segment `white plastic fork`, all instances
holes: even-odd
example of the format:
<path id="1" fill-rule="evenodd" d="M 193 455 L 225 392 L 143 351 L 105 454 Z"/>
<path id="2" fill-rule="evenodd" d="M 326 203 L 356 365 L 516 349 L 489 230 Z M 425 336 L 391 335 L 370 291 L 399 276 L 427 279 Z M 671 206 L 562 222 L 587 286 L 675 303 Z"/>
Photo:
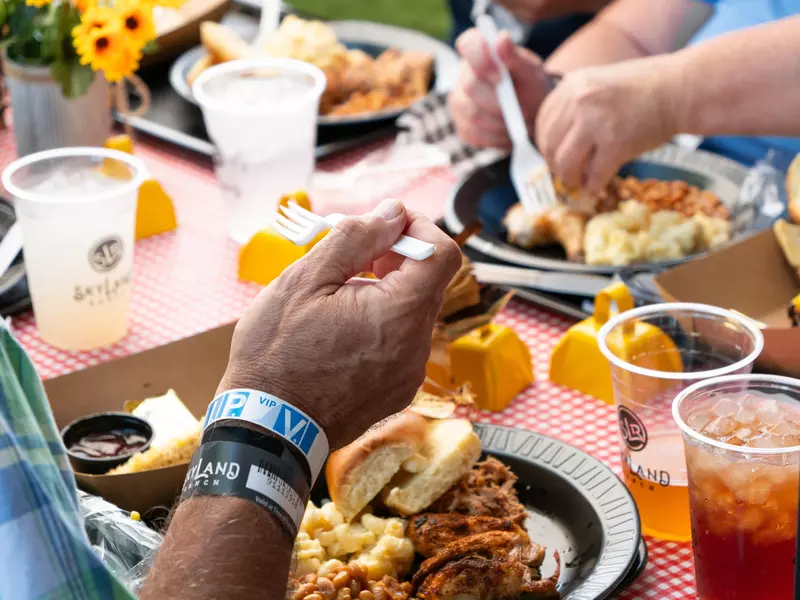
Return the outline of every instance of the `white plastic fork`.
<path id="1" fill-rule="evenodd" d="M 280 205 L 280 211 L 275 213 L 274 229 L 283 236 L 297 245 L 304 245 L 310 243 L 322 230 L 333 227 L 346 217 L 342 214 L 335 213 L 322 217 L 303 208 L 291 201 L 288 207 Z M 391 247 L 392 251 L 403 256 L 416 260 L 423 260 L 432 255 L 435 249 L 435 245 L 402 234 L 397 242 Z"/>
<path id="2" fill-rule="evenodd" d="M 557 198 L 550 172 L 543 157 L 534 147 L 529 138 L 525 121 L 508 69 L 498 56 L 496 50 L 498 31 L 493 19 L 487 12 L 475 16 L 476 24 L 488 43 L 492 57 L 500 73 L 500 80 L 496 87 L 497 97 L 512 144 L 510 175 L 512 183 L 525 211 L 529 213 L 538 213 L 557 203 Z"/>

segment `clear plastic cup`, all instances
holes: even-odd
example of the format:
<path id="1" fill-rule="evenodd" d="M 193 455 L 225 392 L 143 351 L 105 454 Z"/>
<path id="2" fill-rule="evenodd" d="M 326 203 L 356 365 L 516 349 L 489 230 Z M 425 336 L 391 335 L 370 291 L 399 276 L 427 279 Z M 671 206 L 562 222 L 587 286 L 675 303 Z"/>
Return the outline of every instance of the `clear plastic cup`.
<path id="1" fill-rule="evenodd" d="M 625 483 L 636 501 L 645 533 L 660 539 L 675 541 L 689 541 L 691 537 L 686 466 L 680 431 L 672 416 L 672 402 L 682 390 L 697 381 L 728 374 L 750 373 L 754 361 L 763 348 L 763 334 L 751 320 L 727 310 L 700 304 L 670 303 L 646 306 L 621 313 L 603 326 L 598 335 L 599 348 L 609 361 L 621 436 L 621 451 Z"/>
<path id="2" fill-rule="evenodd" d="M 794 591 L 800 469 L 800 380 L 769 375 L 736 375 L 700 382 L 684 390 L 675 400 L 673 407 L 674 418 L 682 432 L 687 460 L 696 582 L 700 600 L 747 600 L 758 598 L 773 600 L 791 600 L 797 598 L 800 590 Z"/>
<path id="3" fill-rule="evenodd" d="M 129 154 L 104 148 L 79 147 L 50 150 L 29 155 L 12 163 L 3 173 L 2 180 L 6 190 L 14 196 L 16 213 L 22 233 L 26 271 L 38 329 L 43 340 L 56 347 L 69 350 L 84 350 L 112 344 L 125 336 L 128 330 L 129 303 L 134 249 L 134 235 L 138 190 L 147 175 L 144 163 Z"/>
<path id="4" fill-rule="evenodd" d="M 192 88 L 194 97 L 202 109 L 205 125 L 216 150 L 216 172 L 229 208 L 229 236 L 239 243 L 245 243 L 259 230 L 270 225 L 281 196 L 308 187 L 315 165 L 315 148 L 320 97 L 326 86 L 326 79 L 321 70 L 305 62 L 288 59 L 259 58 L 227 62 L 207 69 L 197 78 Z"/>

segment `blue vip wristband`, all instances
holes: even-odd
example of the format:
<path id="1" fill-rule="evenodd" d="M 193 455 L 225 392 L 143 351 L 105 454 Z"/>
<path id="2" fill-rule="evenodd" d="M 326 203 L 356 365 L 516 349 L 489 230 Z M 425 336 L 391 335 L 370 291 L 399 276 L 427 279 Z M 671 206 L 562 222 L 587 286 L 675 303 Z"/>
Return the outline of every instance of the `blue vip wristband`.
<path id="1" fill-rule="evenodd" d="M 216 397 L 207 410 L 203 426 L 203 431 L 216 422 L 232 419 L 246 421 L 270 432 L 292 444 L 307 460 L 312 479 L 311 484 L 315 482 L 327 458 L 329 450 L 329 443 L 321 427 L 302 411 L 288 403 L 268 393 L 246 389 L 235 389 L 223 393 Z"/>

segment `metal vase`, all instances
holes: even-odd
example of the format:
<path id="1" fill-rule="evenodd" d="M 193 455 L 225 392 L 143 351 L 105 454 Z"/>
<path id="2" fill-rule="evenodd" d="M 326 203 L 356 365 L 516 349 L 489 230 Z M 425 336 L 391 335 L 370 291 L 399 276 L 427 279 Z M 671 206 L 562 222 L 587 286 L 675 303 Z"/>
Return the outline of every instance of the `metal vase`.
<path id="1" fill-rule="evenodd" d="M 65 98 L 60 86 L 51 76 L 48 67 L 23 65 L 5 57 L 3 61 L 5 83 L 10 95 L 14 129 L 19 157 L 36 152 L 55 148 L 75 146 L 102 146 L 111 133 L 111 98 L 108 84 L 102 74 L 97 73 L 87 92 L 75 99 Z"/>

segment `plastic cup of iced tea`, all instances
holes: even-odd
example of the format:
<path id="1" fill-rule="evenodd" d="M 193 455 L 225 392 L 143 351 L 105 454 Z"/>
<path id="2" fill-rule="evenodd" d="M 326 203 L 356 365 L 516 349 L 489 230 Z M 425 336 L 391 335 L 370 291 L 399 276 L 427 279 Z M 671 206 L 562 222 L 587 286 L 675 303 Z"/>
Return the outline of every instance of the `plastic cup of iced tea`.
<path id="1" fill-rule="evenodd" d="M 621 313 L 607 322 L 598 333 L 598 346 L 609 361 L 621 440 L 622 466 L 625 484 L 636 501 L 644 533 L 663 540 L 687 542 L 691 539 L 688 486 L 683 444 L 680 431 L 672 416 L 672 402 L 682 390 L 699 381 L 724 375 L 750 373 L 755 359 L 763 348 L 763 335 L 754 322 L 733 312 L 707 305 L 688 303 L 668 303 L 641 307 Z"/>
<path id="2" fill-rule="evenodd" d="M 674 400 L 673 415 L 683 434 L 688 471 L 691 518 L 697 591 L 700 600 L 791 600 L 798 597 L 794 589 L 800 471 L 800 380 L 768 375 L 734 375 L 700 382 L 687 388 Z"/>

